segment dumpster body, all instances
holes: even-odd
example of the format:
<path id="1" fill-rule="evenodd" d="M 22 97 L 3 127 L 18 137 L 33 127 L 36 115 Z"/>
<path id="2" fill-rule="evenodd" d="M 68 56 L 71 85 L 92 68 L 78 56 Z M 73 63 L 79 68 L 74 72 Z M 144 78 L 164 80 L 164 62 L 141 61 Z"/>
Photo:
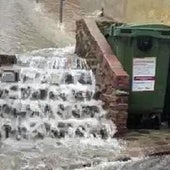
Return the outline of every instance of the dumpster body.
<path id="1" fill-rule="evenodd" d="M 142 115 L 149 116 L 147 115 L 153 116 L 154 113 L 159 115 L 163 113 L 163 110 L 170 110 L 170 90 L 168 87 L 168 85 L 170 89 L 170 76 L 169 70 L 170 50 L 170 27 L 162 25 L 126 25 L 118 26 L 112 25 L 107 33 L 109 32 L 109 35 L 107 39 L 117 57 L 122 64 L 124 68 L 130 76 L 131 84 L 130 94 L 129 99 L 129 117 L 133 119 L 134 115 Z M 139 120 L 141 117 L 139 116 Z"/>

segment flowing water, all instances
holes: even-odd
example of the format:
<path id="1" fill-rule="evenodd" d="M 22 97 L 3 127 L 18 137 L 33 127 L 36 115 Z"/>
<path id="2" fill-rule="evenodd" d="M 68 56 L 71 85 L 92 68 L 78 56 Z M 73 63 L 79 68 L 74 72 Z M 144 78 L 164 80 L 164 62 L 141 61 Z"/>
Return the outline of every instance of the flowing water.
<path id="1" fill-rule="evenodd" d="M 8 67 L 1 67 L 2 73 L 0 95 L 1 100 L 0 104 L 1 118 L 1 138 L 6 138 L 10 137 L 30 139 L 34 138 L 55 137 L 55 138 L 68 137 L 73 138 L 77 136 L 84 137 L 108 138 L 113 136 L 115 132 L 114 126 L 104 119 L 106 113 L 102 109 L 102 102 L 93 100 L 93 95 L 95 91 L 95 80 L 92 71 L 87 69 L 87 65 L 84 59 L 79 58 L 73 54 L 61 53 L 60 50 L 54 50 L 55 55 L 45 56 L 17 55 L 17 64 L 9 68 L 14 70 L 16 75 L 10 71 Z M 52 53 L 51 49 L 50 53 Z"/>
<path id="2" fill-rule="evenodd" d="M 50 167 L 54 168 L 73 169 L 77 167 L 90 166 L 96 161 L 101 162 L 101 158 L 96 159 L 94 154 L 101 155 L 107 159 L 110 153 L 110 159 L 113 159 L 115 154 L 122 150 L 117 140 L 111 138 L 117 130 L 113 123 L 105 119 L 105 112 L 102 108 L 102 103 L 93 99 L 95 91 L 95 79 L 91 70 L 89 70 L 85 60 L 78 57 L 73 53 L 75 47 L 68 47 L 61 49 L 47 49 L 36 51 L 22 55 L 17 55 L 17 64 L 10 67 L 1 66 L 0 111 L 0 134 L 2 143 L 1 150 L 2 153 L 1 158 L 5 157 L 10 155 L 11 149 L 15 152 L 15 157 L 10 159 L 16 159 L 21 156 L 20 153 L 24 154 L 23 158 L 19 164 L 16 160 L 12 167 L 17 169 L 42 169 L 41 165 L 40 158 L 45 159 L 43 155 L 48 155 Z M 6 163 L 2 162 L 2 166 L 5 170 Z M 36 166 L 32 161 L 37 158 Z M 55 157 L 49 158 L 49 152 Z M 44 168 L 47 168 L 45 163 L 43 163 Z M 90 157 L 94 157 L 94 160 L 90 160 Z M 51 164 L 50 160 L 55 162 Z"/>
<path id="3" fill-rule="evenodd" d="M 75 43 L 74 35 L 70 36 L 70 34 L 65 33 L 63 29 L 54 18 L 50 18 L 46 16 L 46 14 L 42 12 L 43 10 L 43 5 L 37 3 L 33 0 L 0 0 L 0 22 L 1 26 L 0 33 L 0 53 L 6 53 L 10 54 L 21 53 L 38 49 L 56 47 L 64 47 Z"/>
<path id="4" fill-rule="evenodd" d="M 83 13 L 75 0 L 68 0 L 67 11 L 65 15 L 64 25 L 58 25 L 57 17 L 52 14 L 55 9 L 55 1 L 39 0 L 40 4 L 33 0 L 0 0 L 0 23 L 1 27 L 0 34 L 0 53 L 17 54 L 17 63 L 11 67 L 2 66 L 0 69 L 0 158 L 0 170 L 71 170 L 75 169 L 84 170 L 108 170 L 127 169 L 131 170 L 142 169 L 169 169 L 169 156 L 145 158 L 119 158 L 126 147 L 126 143 L 124 141 L 112 138 L 116 131 L 115 125 L 111 122 L 105 119 L 106 112 L 102 109 L 102 102 L 94 100 L 93 96 L 95 92 L 95 79 L 93 73 L 88 67 L 85 61 L 74 54 L 74 46 L 64 47 L 75 43 L 74 35 L 72 31 L 75 29 L 73 22 Z M 43 1 L 47 6 L 46 10 Z"/>

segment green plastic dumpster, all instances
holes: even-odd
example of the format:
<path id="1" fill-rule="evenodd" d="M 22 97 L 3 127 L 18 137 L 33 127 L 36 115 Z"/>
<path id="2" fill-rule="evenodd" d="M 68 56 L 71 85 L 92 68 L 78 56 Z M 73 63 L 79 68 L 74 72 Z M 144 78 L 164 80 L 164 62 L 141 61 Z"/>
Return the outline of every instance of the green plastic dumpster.
<path id="1" fill-rule="evenodd" d="M 165 111 L 167 115 L 170 110 L 170 53 L 170 26 L 162 25 L 124 25 L 118 26 L 112 25 L 107 32 L 108 35 L 109 32 L 109 36 L 107 35 L 107 39 L 111 46 L 114 52 L 122 64 L 124 68 L 130 76 L 131 80 L 131 85 L 129 101 L 129 119 L 133 120 L 136 114 L 139 120 L 148 118 L 144 118 L 150 116 L 150 118 L 154 118 L 157 114 L 160 121 L 160 115 L 162 116 Z M 135 121 L 138 126 L 139 122 Z"/>

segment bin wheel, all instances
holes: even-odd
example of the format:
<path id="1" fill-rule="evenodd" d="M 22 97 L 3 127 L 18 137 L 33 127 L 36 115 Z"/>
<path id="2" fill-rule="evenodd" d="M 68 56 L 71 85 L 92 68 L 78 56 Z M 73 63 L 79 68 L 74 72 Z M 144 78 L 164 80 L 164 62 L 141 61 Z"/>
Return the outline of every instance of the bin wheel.
<path id="1" fill-rule="evenodd" d="M 148 115 L 143 115 L 143 116 L 140 123 L 142 129 L 160 129 L 160 115 L 159 117 L 160 114 L 153 113 Z"/>
<path id="2" fill-rule="evenodd" d="M 154 129 L 160 129 L 160 115 L 158 114 L 150 114 L 149 119 L 150 117 L 150 125 L 151 127 L 149 128 Z"/>
<path id="3" fill-rule="evenodd" d="M 168 128 L 170 128 L 170 115 L 168 118 Z"/>

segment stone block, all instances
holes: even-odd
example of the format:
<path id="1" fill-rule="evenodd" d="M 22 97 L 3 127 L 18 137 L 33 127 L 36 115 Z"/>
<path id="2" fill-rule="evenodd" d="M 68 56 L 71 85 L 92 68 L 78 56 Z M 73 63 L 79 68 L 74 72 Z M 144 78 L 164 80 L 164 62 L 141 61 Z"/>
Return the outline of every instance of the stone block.
<path id="1" fill-rule="evenodd" d="M 6 70 L 2 72 L 1 81 L 4 82 L 8 82 L 6 83 L 11 82 L 17 82 L 19 79 L 19 73 L 12 70 L 8 70 L 10 71 Z"/>
<path id="2" fill-rule="evenodd" d="M 102 100 L 110 104 L 111 103 L 117 102 L 115 101 L 117 100 L 116 96 L 114 96 L 106 94 L 102 94 L 101 97 Z"/>
<path id="3" fill-rule="evenodd" d="M 58 85 L 60 82 L 60 78 L 59 74 L 55 74 L 53 72 L 50 76 L 50 83 L 56 85 Z"/>
<path id="4" fill-rule="evenodd" d="M 72 75 L 70 74 L 66 74 L 64 78 L 65 79 L 65 83 L 68 84 L 74 84 L 74 79 Z"/>
<path id="5" fill-rule="evenodd" d="M 41 100 L 45 100 L 47 97 L 47 89 L 40 89 L 40 98 Z"/>
<path id="6" fill-rule="evenodd" d="M 12 65 L 16 63 L 17 61 L 17 59 L 15 55 L 0 55 L 0 66 L 3 65 Z"/>
<path id="7" fill-rule="evenodd" d="M 109 107 L 114 110 L 123 111 L 127 111 L 128 107 L 128 104 L 126 103 L 124 104 L 114 104 L 114 105 L 112 104 L 111 103 Z"/>
<path id="8" fill-rule="evenodd" d="M 129 96 L 129 92 L 121 90 L 116 90 L 116 96 Z"/>

